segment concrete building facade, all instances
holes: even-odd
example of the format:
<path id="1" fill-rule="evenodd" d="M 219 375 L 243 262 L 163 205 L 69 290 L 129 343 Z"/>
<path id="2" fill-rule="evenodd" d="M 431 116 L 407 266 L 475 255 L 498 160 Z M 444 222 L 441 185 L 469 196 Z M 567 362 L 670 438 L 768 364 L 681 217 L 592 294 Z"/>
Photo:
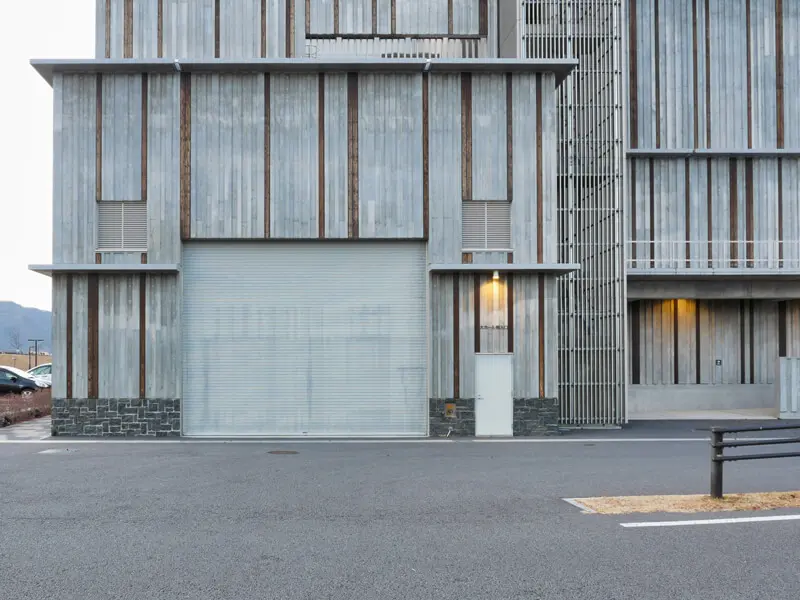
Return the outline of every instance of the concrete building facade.
<path id="1" fill-rule="evenodd" d="M 800 345 L 800 221 L 798 195 L 800 144 L 793 142 L 791 94 L 800 11 L 785 0 L 175 0 L 97 0 L 97 58 L 83 61 L 33 61 L 55 90 L 54 264 L 32 267 L 54 278 L 54 428 L 58 433 L 83 435 L 316 436 L 531 435 L 564 427 L 618 425 L 632 418 L 668 417 L 676 411 L 734 410 L 777 416 L 781 358 L 796 356 Z"/>

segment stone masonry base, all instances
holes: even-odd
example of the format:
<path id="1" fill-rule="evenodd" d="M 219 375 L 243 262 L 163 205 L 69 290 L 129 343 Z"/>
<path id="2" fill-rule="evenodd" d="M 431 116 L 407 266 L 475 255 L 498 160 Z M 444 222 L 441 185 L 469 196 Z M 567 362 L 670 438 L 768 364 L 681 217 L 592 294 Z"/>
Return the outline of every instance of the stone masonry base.
<path id="1" fill-rule="evenodd" d="M 558 398 L 515 398 L 513 402 L 513 433 L 514 437 L 523 436 L 557 435 L 560 433 L 558 425 L 560 408 Z"/>
<path id="2" fill-rule="evenodd" d="M 450 432 L 450 436 L 475 436 L 475 400 L 462 398 L 456 399 L 441 399 L 431 398 L 429 402 L 429 437 L 446 437 Z M 451 417 L 446 414 L 447 404 L 455 404 L 455 412 Z"/>
<path id="3" fill-rule="evenodd" d="M 130 437 L 165 437 L 180 436 L 181 425 L 180 416 L 180 399 L 53 399 L 52 416 L 52 435 L 57 436 Z"/>

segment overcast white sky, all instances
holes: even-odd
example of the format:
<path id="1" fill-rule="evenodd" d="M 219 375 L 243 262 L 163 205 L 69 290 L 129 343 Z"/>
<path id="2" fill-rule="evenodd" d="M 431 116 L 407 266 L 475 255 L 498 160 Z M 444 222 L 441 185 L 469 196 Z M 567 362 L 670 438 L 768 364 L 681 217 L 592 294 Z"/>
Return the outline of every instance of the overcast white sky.
<path id="1" fill-rule="evenodd" d="M 4 16 L 0 20 L 0 56 L 3 72 L 0 96 L 0 225 L 0 261 L 3 271 L 0 281 L 0 300 L 10 300 L 22 305 L 51 310 L 51 283 L 49 278 L 27 271 L 28 264 L 50 263 L 52 258 L 52 90 L 28 63 L 31 58 L 92 58 L 94 53 L 95 0 L 2 0 Z"/>

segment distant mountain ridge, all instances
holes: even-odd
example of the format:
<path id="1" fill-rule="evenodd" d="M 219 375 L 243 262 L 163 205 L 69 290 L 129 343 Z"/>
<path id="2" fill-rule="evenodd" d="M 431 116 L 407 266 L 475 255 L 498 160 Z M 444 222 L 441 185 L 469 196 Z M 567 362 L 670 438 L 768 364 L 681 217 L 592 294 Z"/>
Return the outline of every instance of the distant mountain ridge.
<path id="1" fill-rule="evenodd" d="M 52 321 L 51 312 L 19 305 L 13 302 L 5 301 L 0 301 L 0 351 L 15 351 L 20 349 L 27 354 L 28 347 L 32 345 L 28 339 L 43 339 L 39 344 L 39 350 L 52 351 Z"/>

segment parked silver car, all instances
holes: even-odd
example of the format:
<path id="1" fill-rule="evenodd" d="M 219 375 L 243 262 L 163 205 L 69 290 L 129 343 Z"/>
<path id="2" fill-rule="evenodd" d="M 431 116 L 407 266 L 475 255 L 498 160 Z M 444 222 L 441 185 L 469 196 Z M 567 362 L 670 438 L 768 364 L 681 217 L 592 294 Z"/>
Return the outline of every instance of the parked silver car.
<path id="1" fill-rule="evenodd" d="M 39 365 L 27 371 L 27 375 L 35 380 L 40 387 L 49 388 L 52 384 L 52 363 L 44 363 L 46 364 Z"/>

